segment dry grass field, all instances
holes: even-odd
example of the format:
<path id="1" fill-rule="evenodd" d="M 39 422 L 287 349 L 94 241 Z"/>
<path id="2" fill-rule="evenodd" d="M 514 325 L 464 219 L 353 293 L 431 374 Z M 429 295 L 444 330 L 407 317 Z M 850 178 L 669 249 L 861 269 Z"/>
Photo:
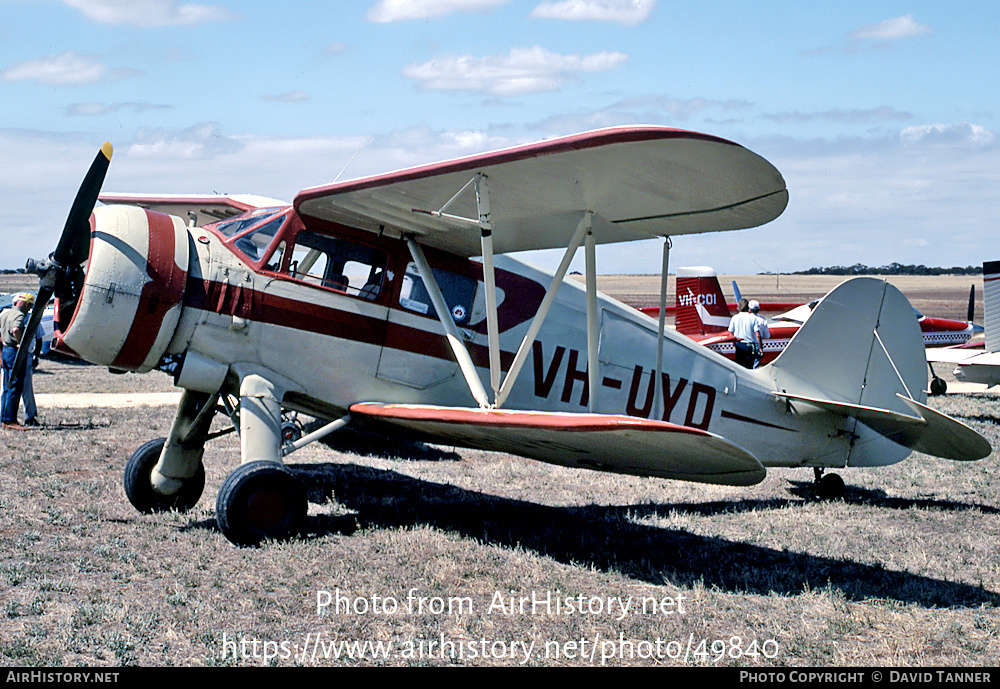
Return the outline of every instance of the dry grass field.
<path id="1" fill-rule="evenodd" d="M 307 531 L 294 540 L 238 550 L 215 528 L 214 505 L 218 485 L 240 459 L 234 435 L 213 440 L 206 451 L 207 487 L 201 502 L 188 514 L 138 515 L 126 501 L 120 482 L 124 461 L 142 442 L 167 434 L 173 412 L 170 407 L 42 409 L 43 430 L 0 434 L 0 666 L 515 665 L 810 666 L 995 666 L 1000 653 L 1000 452 L 968 465 L 915 455 L 892 468 L 842 471 L 849 488 L 843 501 L 821 502 L 813 496 L 810 471 L 776 470 L 752 488 L 725 488 L 566 469 L 503 455 L 349 435 L 306 447 L 289 459 L 311 487 Z M 172 385 L 164 374 L 114 376 L 97 367 L 49 359 L 35 377 L 36 392 L 167 391 Z M 963 419 L 1000 447 L 1000 395 L 985 393 L 933 399 L 932 406 Z M 770 300 L 790 285 L 782 275 L 779 293 L 740 278 L 742 290 Z M 967 298 L 969 279 L 953 288 L 960 302 Z"/>
<path id="2" fill-rule="evenodd" d="M 983 317 L 982 276 L 945 275 L 941 276 L 891 276 L 888 280 L 901 290 L 918 310 L 929 316 L 962 320 L 966 319 L 970 287 L 975 285 L 976 295 L 975 322 L 981 324 Z M 758 301 L 804 303 L 822 296 L 847 278 L 839 276 L 766 275 L 719 275 L 719 281 L 729 301 L 734 302 L 732 284 L 734 279 L 744 296 Z M 635 307 L 657 306 L 659 302 L 659 276 L 647 275 L 598 276 L 598 289 Z M 668 303 L 673 305 L 674 279 L 671 275 L 668 281 Z M 582 276 L 573 276 L 582 281 Z"/>

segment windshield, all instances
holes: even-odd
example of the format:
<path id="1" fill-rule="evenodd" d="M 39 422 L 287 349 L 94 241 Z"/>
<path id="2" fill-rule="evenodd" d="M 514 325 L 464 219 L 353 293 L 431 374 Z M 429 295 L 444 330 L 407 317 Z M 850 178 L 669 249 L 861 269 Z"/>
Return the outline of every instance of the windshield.
<path id="1" fill-rule="evenodd" d="M 231 220 L 219 222 L 214 229 L 226 237 L 231 237 L 253 226 L 277 215 L 281 209 L 261 209 L 255 210 Z"/>
<path id="2" fill-rule="evenodd" d="M 258 262 L 263 258 L 275 235 L 282 226 L 286 217 L 283 213 L 276 217 L 266 216 L 272 218 L 261 225 L 251 224 L 256 226 L 234 240 L 234 247 L 245 255 L 252 262 Z M 258 223 L 261 218 L 255 219 Z"/>

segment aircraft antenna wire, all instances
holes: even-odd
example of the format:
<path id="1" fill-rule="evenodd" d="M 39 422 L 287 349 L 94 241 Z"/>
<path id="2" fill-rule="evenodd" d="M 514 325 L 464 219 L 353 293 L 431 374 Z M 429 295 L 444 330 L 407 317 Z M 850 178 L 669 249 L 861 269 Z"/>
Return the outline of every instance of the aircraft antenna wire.
<path id="1" fill-rule="evenodd" d="M 335 178 L 334 183 L 340 180 L 344 173 L 357 157 L 374 139 L 374 137 L 368 137 L 366 140 L 345 165 Z"/>

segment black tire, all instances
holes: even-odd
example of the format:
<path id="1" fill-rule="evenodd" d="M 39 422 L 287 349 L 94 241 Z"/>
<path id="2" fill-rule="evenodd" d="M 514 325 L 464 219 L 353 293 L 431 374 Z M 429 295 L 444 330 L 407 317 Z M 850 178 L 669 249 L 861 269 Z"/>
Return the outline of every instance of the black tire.
<path id="1" fill-rule="evenodd" d="M 947 382 L 939 377 L 933 377 L 930 386 L 930 394 L 936 396 L 945 394 L 947 391 Z"/>
<path id="2" fill-rule="evenodd" d="M 839 500 L 844 497 L 845 489 L 845 484 L 842 478 L 837 474 L 830 473 L 823 476 L 818 482 L 817 486 L 820 498 L 824 500 Z"/>
<path id="3" fill-rule="evenodd" d="M 266 539 L 285 539 L 299 532 L 304 524 L 308 506 L 304 485 L 280 463 L 269 461 L 254 461 L 240 466 L 228 475 L 220 488 L 217 499 L 216 514 L 218 526 L 227 539 L 238 546 L 254 546 Z"/>
<path id="4" fill-rule="evenodd" d="M 181 512 L 187 511 L 196 505 L 203 492 L 205 484 L 205 474 L 204 467 L 200 462 L 196 474 L 185 481 L 180 489 L 175 494 L 168 496 L 160 495 L 153 490 L 151 482 L 151 474 L 158 461 L 166 439 L 161 438 L 147 442 L 136 450 L 126 463 L 123 480 L 125 492 L 130 502 L 139 512 L 147 514 L 175 510 Z"/>

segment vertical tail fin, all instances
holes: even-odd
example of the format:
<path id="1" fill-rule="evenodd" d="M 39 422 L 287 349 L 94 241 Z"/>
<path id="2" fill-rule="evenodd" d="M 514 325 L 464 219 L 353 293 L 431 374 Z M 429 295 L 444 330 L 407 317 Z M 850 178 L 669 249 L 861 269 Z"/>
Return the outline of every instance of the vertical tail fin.
<path id="1" fill-rule="evenodd" d="M 709 267 L 700 266 L 696 267 L 678 268 L 676 275 L 676 308 L 675 323 L 677 332 L 686 335 L 701 335 L 726 331 L 729 325 L 730 313 L 715 270 Z"/>
<path id="2" fill-rule="evenodd" d="M 992 452 L 987 440 L 966 425 L 925 407 L 927 374 L 923 340 L 911 306 L 899 290 L 887 282 L 870 278 L 856 278 L 844 282 L 824 297 L 781 355 L 769 367 L 777 396 L 785 399 L 801 414 L 810 406 L 844 418 L 846 425 L 839 430 L 853 435 L 848 461 L 850 466 L 878 466 L 901 460 L 911 449 L 959 461 L 978 459 Z"/>

